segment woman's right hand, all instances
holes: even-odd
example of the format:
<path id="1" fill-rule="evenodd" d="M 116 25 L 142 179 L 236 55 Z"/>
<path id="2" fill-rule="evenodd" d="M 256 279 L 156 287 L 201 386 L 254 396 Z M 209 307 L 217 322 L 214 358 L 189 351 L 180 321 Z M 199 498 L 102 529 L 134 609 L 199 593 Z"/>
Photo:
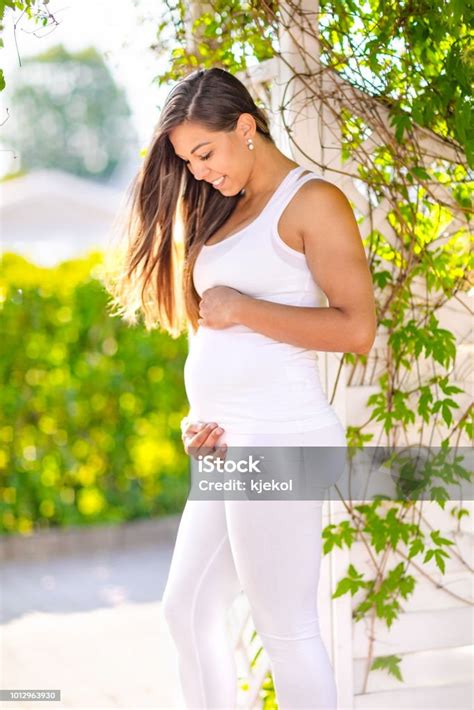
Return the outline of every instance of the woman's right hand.
<path id="1" fill-rule="evenodd" d="M 218 440 L 224 431 L 216 422 L 205 422 L 199 421 L 191 422 L 186 416 L 181 422 L 182 440 L 186 454 L 193 456 L 196 460 L 200 456 L 206 456 L 213 453 L 216 459 L 225 459 L 225 454 L 227 450 L 227 444 L 216 446 Z"/>

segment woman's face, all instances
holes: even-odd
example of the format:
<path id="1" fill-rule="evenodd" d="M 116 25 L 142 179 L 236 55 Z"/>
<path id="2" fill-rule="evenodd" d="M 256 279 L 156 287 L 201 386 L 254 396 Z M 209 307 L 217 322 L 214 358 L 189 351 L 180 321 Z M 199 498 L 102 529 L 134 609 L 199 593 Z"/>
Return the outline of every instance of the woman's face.
<path id="1" fill-rule="evenodd" d="M 242 114 L 234 131 L 229 133 L 211 131 L 196 123 L 187 122 L 173 129 L 168 136 L 177 156 L 184 160 L 195 179 L 207 181 L 226 196 L 232 196 L 238 194 L 244 186 L 251 168 L 250 151 L 246 150 L 246 140 L 254 134 L 251 124 L 243 119 L 246 114 Z"/>

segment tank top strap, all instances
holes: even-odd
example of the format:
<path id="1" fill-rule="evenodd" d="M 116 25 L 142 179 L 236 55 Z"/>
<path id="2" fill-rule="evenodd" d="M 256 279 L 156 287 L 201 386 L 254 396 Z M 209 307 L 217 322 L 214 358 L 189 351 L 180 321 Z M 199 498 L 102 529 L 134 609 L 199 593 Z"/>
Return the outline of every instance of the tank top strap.
<path id="1" fill-rule="evenodd" d="M 292 198 L 303 184 L 309 180 L 314 179 L 321 179 L 321 175 L 300 165 L 300 169 L 295 171 L 285 183 L 274 200 L 267 218 L 271 221 L 272 226 L 277 224 L 282 213 Z"/>

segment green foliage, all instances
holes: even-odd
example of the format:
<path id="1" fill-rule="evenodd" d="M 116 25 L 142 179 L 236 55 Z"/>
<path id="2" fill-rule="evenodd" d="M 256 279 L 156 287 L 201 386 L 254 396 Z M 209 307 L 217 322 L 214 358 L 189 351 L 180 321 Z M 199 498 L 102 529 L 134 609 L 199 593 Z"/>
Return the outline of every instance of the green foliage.
<path id="1" fill-rule="evenodd" d="M 341 521 L 338 525 L 332 524 L 326 525 L 322 533 L 322 536 L 325 541 L 323 548 L 323 554 L 327 554 L 333 549 L 335 545 L 342 549 L 345 544 L 349 549 L 355 540 L 356 532 L 349 521 Z"/>
<path id="2" fill-rule="evenodd" d="M 37 4 L 38 0 L 0 0 L 0 21 L 4 22 L 3 21 L 5 11 L 8 7 L 12 10 L 17 9 L 21 11 L 25 11 L 30 17 L 32 15 L 32 11 L 36 4 Z"/>
<path id="3" fill-rule="evenodd" d="M 400 596 L 406 599 L 413 591 L 415 587 L 415 578 L 411 575 L 406 574 L 405 564 L 401 562 L 394 568 L 390 570 L 384 578 L 365 580 L 362 574 L 357 571 L 353 564 L 349 564 L 346 577 L 339 580 L 332 598 L 336 598 L 345 594 L 349 593 L 353 596 L 360 592 L 365 592 L 361 601 L 354 607 L 353 614 L 355 621 L 362 619 L 368 611 L 373 611 L 378 618 L 385 620 L 388 627 L 397 619 L 401 608 L 398 600 Z"/>
<path id="4" fill-rule="evenodd" d="M 161 40 L 155 46 L 161 55 L 171 57 L 171 68 L 157 76 L 157 83 L 161 85 L 186 74 L 190 68 L 209 68 L 213 66 L 219 66 L 233 72 L 245 69 L 248 64 L 267 59 L 274 55 L 275 39 L 275 30 L 268 22 L 264 12 L 258 8 L 259 3 L 236 0 L 215 0 L 212 4 L 212 9 L 199 14 L 188 29 L 186 24 L 189 11 L 189 3 L 172 0 L 165 0 L 166 15 L 158 22 L 157 35 Z M 189 29 L 196 40 L 194 51 L 187 48 L 186 38 Z M 173 26 L 173 36 L 167 40 L 163 34 L 163 29 Z M 269 2 L 268 7 L 277 7 L 277 2 Z"/>
<path id="5" fill-rule="evenodd" d="M 359 589 L 370 586 L 370 583 L 363 580 L 362 575 L 358 573 L 354 566 L 351 563 L 348 568 L 348 576 L 339 580 L 336 590 L 331 597 L 336 598 L 350 592 L 353 596 Z"/>
<path id="6" fill-rule="evenodd" d="M 42 0 L 42 7 L 38 8 L 40 0 L 0 0 L 0 34 L 3 33 L 4 27 L 5 10 L 14 11 L 19 11 L 27 17 L 34 20 L 37 25 L 47 26 L 49 17 L 50 17 L 47 7 L 49 0 Z M 3 70 L 0 68 L 0 92 L 6 87 Z M 4 48 L 4 41 L 0 38 L 0 48 Z"/>
<path id="7" fill-rule="evenodd" d="M 187 346 L 186 338 L 174 339 L 157 331 L 146 332 L 141 326 L 131 327 L 107 313 L 108 297 L 97 275 L 102 255 L 91 255 L 88 259 L 69 261 L 50 269 L 39 268 L 12 254 L 3 257 L 3 273 L 1 289 L 3 353 L 0 363 L 1 371 L 0 473 L 2 496 L 0 503 L 0 529 L 4 532 L 29 532 L 33 529 L 51 526 L 81 525 L 96 522 L 115 522 L 182 511 L 188 488 L 188 458 L 183 449 L 179 424 L 187 410 L 182 375 Z"/>
<path id="8" fill-rule="evenodd" d="M 278 704 L 276 698 L 275 689 L 272 674 L 268 671 L 262 683 L 260 692 L 260 696 L 262 701 L 261 710 L 278 710 Z"/>
<path id="9" fill-rule="evenodd" d="M 383 669 L 400 681 L 403 681 L 402 675 L 400 670 L 399 665 L 402 659 L 398 656 L 392 655 L 387 656 L 381 656 L 376 658 L 372 663 L 371 670 Z"/>
<path id="10" fill-rule="evenodd" d="M 320 0 L 320 31 L 325 44 L 324 60 L 350 81 L 364 81 L 363 89 L 375 96 L 380 96 L 390 109 L 390 121 L 395 130 L 396 141 L 402 142 L 415 123 L 432 130 L 439 135 L 452 138 L 464 148 L 470 167 L 474 167 L 474 128 L 472 94 L 474 59 L 472 41 L 473 5 L 459 0 L 419 0 L 415 6 L 407 2 L 395 3 L 391 0 Z"/>
<path id="11" fill-rule="evenodd" d="M 370 95 L 377 96 L 388 106 L 397 141 L 402 142 L 415 123 L 457 142 L 465 152 L 470 168 L 474 167 L 474 129 L 472 93 L 474 62 L 471 28 L 473 21 L 473 5 L 456 0 L 444 0 L 434 3 L 429 0 L 420 0 L 414 8 L 410 3 L 395 3 L 391 0 L 320 0 L 319 33 L 322 45 L 321 61 Z M 277 54 L 279 49 L 278 32 L 281 19 L 277 1 L 267 3 L 217 0 L 208 11 L 195 18 L 192 27 L 187 27 L 188 4 L 181 0 L 165 0 L 166 13 L 158 22 L 157 35 L 160 41 L 154 47 L 161 55 L 172 56 L 171 68 L 156 78 L 159 84 L 175 80 L 198 67 L 220 66 L 234 73 Z M 345 129 L 355 147 L 365 129 L 355 118 L 353 124 Z M 172 37 L 164 35 L 165 27 L 173 27 Z M 195 39 L 194 46 L 187 41 L 189 29 Z"/>

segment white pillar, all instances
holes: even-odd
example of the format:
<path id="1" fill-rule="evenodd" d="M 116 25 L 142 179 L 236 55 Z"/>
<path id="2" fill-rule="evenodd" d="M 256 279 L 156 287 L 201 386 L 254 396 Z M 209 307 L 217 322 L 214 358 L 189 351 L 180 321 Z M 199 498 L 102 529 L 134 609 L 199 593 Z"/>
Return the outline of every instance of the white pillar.
<path id="1" fill-rule="evenodd" d="M 338 123 L 332 116 L 327 104 L 319 98 L 326 93 L 322 89 L 327 83 L 326 69 L 319 64 L 320 44 L 318 38 L 318 19 L 319 3 L 315 0 L 294 0 L 290 3 L 282 2 L 280 8 L 282 19 L 279 36 L 281 57 L 277 59 L 277 75 L 274 81 L 275 101 L 278 105 L 277 131 L 279 135 L 289 133 L 285 147 L 296 161 L 336 184 L 340 175 L 331 171 L 331 167 L 338 168 L 341 158 L 341 144 Z M 322 383 L 328 398 L 332 396 L 343 353 L 320 352 L 319 363 Z M 345 370 L 339 376 L 335 397 L 331 402 L 342 423 L 346 427 L 346 393 Z M 321 292 L 321 306 L 329 306 L 326 296 Z M 300 12 L 296 14 L 294 7 L 299 4 Z"/>

